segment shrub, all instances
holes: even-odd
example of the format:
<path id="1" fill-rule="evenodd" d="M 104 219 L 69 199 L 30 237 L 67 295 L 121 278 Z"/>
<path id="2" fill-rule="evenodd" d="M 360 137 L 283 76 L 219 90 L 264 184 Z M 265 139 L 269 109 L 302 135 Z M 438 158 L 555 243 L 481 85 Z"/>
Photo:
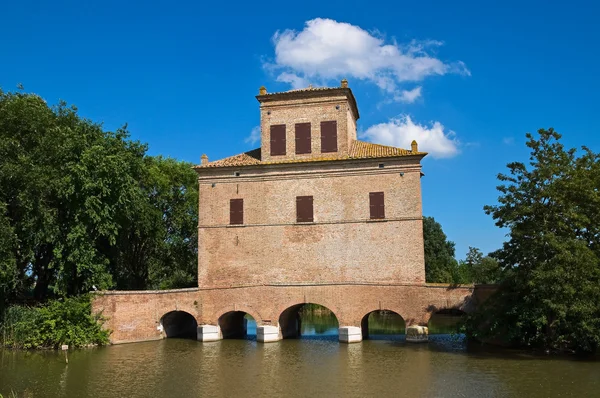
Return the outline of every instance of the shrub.
<path id="1" fill-rule="evenodd" d="M 18 306 L 11 306 L 6 310 L 3 322 L 0 326 L 0 335 L 3 339 L 3 346 L 11 348 L 58 348 L 63 344 L 67 344 L 72 347 L 81 347 L 92 344 L 103 345 L 108 343 L 109 332 L 102 329 L 102 318 L 91 314 L 91 298 L 88 294 L 77 297 L 50 301 L 46 305 L 38 307 Z"/>

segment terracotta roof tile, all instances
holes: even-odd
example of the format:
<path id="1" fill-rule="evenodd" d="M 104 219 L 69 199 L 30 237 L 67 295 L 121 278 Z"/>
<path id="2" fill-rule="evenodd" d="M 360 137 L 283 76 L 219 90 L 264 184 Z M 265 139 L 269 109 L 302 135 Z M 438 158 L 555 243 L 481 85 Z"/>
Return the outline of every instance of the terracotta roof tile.
<path id="1" fill-rule="evenodd" d="M 332 154 L 328 154 L 321 156 L 315 156 L 304 158 L 279 160 L 261 161 L 261 149 L 259 148 L 240 154 L 194 167 L 196 169 L 226 167 L 239 167 L 259 165 L 301 163 L 359 159 L 380 158 L 399 157 L 415 155 L 423 156 L 427 154 L 426 152 L 413 152 L 410 150 L 394 147 L 375 144 L 357 140 L 352 142 L 348 155 Z"/>

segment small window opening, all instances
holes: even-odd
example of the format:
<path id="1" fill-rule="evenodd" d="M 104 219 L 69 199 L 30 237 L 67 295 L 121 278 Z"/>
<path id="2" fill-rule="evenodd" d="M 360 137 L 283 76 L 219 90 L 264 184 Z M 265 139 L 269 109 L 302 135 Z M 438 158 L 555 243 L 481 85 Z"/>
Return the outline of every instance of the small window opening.
<path id="1" fill-rule="evenodd" d="M 314 222 L 313 215 L 313 196 L 296 196 L 297 223 L 308 222 Z"/>
<path id="2" fill-rule="evenodd" d="M 378 167 L 380 168 L 384 168 L 384 164 L 383 163 L 379 163 Z"/>
<path id="3" fill-rule="evenodd" d="M 385 219 L 384 195 L 384 192 L 369 192 L 370 206 L 370 219 Z"/>
<path id="4" fill-rule="evenodd" d="M 243 199 L 230 199 L 230 225 L 243 225 Z"/>
<path id="5" fill-rule="evenodd" d="M 240 172 L 239 171 L 235 171 L 234 174 L 234 176 L 238 177 L 239 175 L 240 177 Z"/>

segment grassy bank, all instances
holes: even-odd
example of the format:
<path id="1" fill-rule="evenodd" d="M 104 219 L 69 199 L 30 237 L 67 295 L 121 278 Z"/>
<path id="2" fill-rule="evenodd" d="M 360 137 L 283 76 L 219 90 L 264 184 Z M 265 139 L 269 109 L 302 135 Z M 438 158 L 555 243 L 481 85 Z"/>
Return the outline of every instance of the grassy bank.
<path id="1" fill-rule="evenodd" d="M 0 320 L 0 337 L 2 346 L 6 348 L 29 349 L 45 349 L 58 348 L 64 344 L 74 347 L 82 347 L 92 345 L 101 345 L 108 344 L 109 332 L 102 329 L 102 319 L 91 314 L 91 297 L 87 295 L 77 297 L 50 301 L 46 305 L 33 307 L 14 305 L 7 308 Z"/>

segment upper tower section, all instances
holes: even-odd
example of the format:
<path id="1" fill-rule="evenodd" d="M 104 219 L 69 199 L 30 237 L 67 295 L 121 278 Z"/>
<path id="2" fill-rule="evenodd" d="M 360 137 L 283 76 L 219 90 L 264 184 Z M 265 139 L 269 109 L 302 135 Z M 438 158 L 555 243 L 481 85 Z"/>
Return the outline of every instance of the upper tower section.
<path id="1" fill-rule="evenodd" d="M 349 155 L 352 144 L 357 138 L 356 125 L 359 114 L 355 99 L 347 81 L 343 79 L 339 88 L 314 88 L 310 86 L 304 89 L 273 93 L 268 93 L 264 86 L 260 88 L 257 99 L 260 103 L 261 123 L 261 161 L 307 160 L 334 157 L 338 158 Z"/>

